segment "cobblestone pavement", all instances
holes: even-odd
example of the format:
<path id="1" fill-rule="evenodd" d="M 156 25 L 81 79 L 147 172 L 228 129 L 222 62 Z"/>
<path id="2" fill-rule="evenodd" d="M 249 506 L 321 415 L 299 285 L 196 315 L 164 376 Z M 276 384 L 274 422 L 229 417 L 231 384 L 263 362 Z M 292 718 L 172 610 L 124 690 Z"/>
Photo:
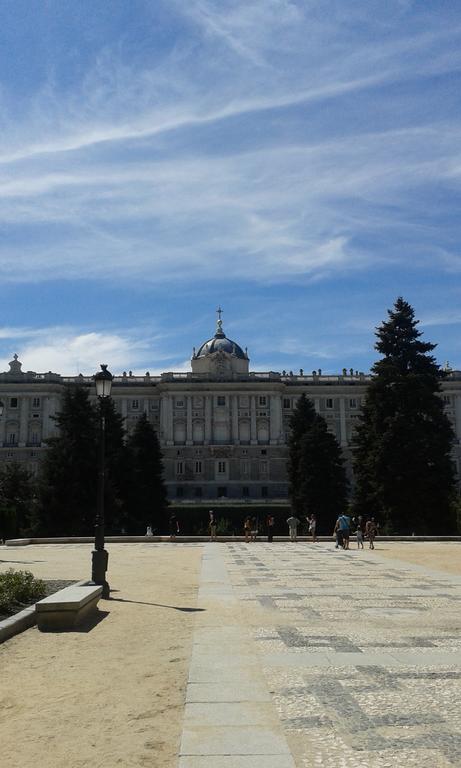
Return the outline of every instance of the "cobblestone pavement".
<path id="1" fill-rule="evenodd" d="M 206 609 L 198 628 L 188 687 L 189 702 L 208 702 L 209 710 L 202 710 L 202 726 L 218 702 L 235 702 L 250 719 L 239 723 L 228 719 L 241 748 L 227 751 L 207 746 L 188 751 L 187 733 L 183 745 L 180 768 L 214 766 L 294 766 L 298 768 L 385 768 L 399 764 L 408 768 L 448 768 L 461 765 L 461 577 L 432 572 L 422 567 L 380 558 L 376 551 L 338 551 L 328 544 L 259 544 L 207 545 L 204 560 L 207 571 L 200 599 Z M 245 738 L 253 739 L 254 729 L 266 727 L 266 744 L 276 738 L 265 759 L 256 743 L 245 750 Z M 194 696 L 207 681 L 221 684 L 221 697 Z M 224 611 L 218 626 L 212 626 L 211 609 L 216 612 L 218 601 Z M 242 690 L 233 697 L 225 692 L 232 679 Z M 258 700 L 260 705 L 259 720 L 250 720 Z M 257 691 L 256 697 L 244 692 L 246 682 Z M 186 710 L 185 729 L 193 723 Z M 231 739 L 228 732 L 220 737 Z"/>

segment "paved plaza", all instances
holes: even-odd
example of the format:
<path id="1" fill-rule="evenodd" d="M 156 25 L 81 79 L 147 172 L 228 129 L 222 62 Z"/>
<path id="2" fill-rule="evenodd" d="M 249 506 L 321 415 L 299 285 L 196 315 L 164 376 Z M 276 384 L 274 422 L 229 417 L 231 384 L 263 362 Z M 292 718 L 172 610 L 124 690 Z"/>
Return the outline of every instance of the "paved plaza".
<path id="1" fill-rule="evenodd" d="M 79 755 L 75 755 L 76 742 L 61 745 L 67 766 L 101 766 L 166 766 L 176 768 L 385 768 L 399 764 L 408 768 L 448 768 L 461 765 L 461 576 L 380 556 L 379 551 L 335 550 L 333 543 L 261 543 L 155 544 L 110 545 L 115 599 L 99 604 L 106 617 L 87 632 L 41 635 L 35 628 L 0 646 L 3 670 L 25 668 L 26 679 L 40 663 L 34 649 L 44 661 L 39 678 L 48 707 L 56 695 L 58 711 L 66 706 L 66 694 L 59 690 L 47 654 L 72 668 L 79 664 L 82 693 L 75 691 L 72 716 L 67 712 L 64 732 L 69 734 L 79 710 L 90 707 L 84 696 L 85 667 L 90 656 L 99 674 L 96 684 L 109 680 L 105 698 L 99 691 L 95 712 L 105 712 L 104 730 L 118 717 L 113 735 L 105 740 L 105 751 L 98 752 L 97 726 L 91 737 L 93 753 L 84 739 L 89 726 L 82 714 Z M 29 560 L 39 575 L 81 576 L 81 554 L 88 558 L 89 547 L 58 547 L 2 548 L 3 569 L 9 560 Z M 152 706 L 164 674 L 175 680 L 175 699 L 170 705 Z M 0 698 L 0 731 L 4 745 L 8 720 Z M 183 583 L 176 588 L 173 579 L 187 560 Z M 174 622 L 157 648 L 165 620 Z M 37 764 L 23 755 L 17 764 L 25 768 Z M 171 741 L 161 760 L 157 751 L 162 741 Z M 168 579 L 168 594 L 162 594 L 161 579 Z M 18 715 L 15 726 L 31 727 Z M 156 658 L 164 660 L 164 671 L 156 668 Z M 180 600 L 173 599 L 175 589 L 180 590 Z M 39 714 L 38 734 L 44 727 Z M 70 573 L 61 573 L 67 561 Z M 30 695 L 40 696 L 40 686 Z"/>
<path id="2" fill-rule="evenodd" d="M 461 641 L 460 624 L 461 578 L 378 557 L 377 551 L 337 551 L 329 544 L 260 544 L 207 545 L 204 554 L 198 605 L 207 610 L 197 616 L 188 686 L 179 768 L 196 768 L 385 768 L 399 764 L 409 768 L 461 766 Z"/>

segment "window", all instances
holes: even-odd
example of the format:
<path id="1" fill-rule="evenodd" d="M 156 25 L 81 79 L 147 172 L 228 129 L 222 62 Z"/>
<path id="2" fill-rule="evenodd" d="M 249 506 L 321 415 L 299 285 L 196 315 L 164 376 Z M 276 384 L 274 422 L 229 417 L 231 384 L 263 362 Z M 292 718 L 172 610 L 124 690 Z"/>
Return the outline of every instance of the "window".
<path id="1" fill-rule="evenodd" d="M 31 443 L 34 445 L 38 445 L 40 441 L 38 432 L 34 431 L 31 435 Z"/>
<path id="2" fill-rule="evenodd" d="M 13 458 L 14 455 L 12 451 L 8 451 L 6 455 L 7 455 L 7 458 Z"/>
<path id="3" fill-rule="evenodd" d="M 444 404 L 448 404 L 447 405 L 451 403 L 451 397 L 449 395 L 445 395 L 444 394 L 443 399 Z"/>
<path id="4" fill-rule="evenodd" d="M 260 464 L 260 471 L 261 475 L 267 475 L 268 469 L 268 462 L 266 461 L 261 461 Z"/>
<path id="5" fill-rule="evenodd" d="M 351 398 L 349 401 L 349 406 L 352 410 L 353 409 L 357 408 L 357 402 L 356 398 Z"/>
<path id="6" fill-rule="evenodd" d="M 131 407 L 134 411 L 135 410 L 139 408 L 139 400 L 137 399 L 133 399 L 131 403 Z"/>
<path id="7" fill-rule="evenodd" d="M 184 488 L 180 486 L 177 486 L 176 491 L 176 496 L 179 497 L 183 497 L 184 495 Z"/>
<path id="8" fill-rule="evenodd" d="M 249 492 L 249 488 L 248 486 L 244 486 L 242 489 L 242 496 L 245 497 L 249 497 L 250 493 Z"/>
<path id="9" fill-rule="evenodd" d="M 37 419 L 41 418 L 40 417 L 40 414 L 33 414 L 32 418 Z"/>
<path id="10" fill-rule="evenodd" d="M 18 406 L 18 399 L 17 397 L 13 397 L 11 398 L 10 399 L 10 408 L 17 408 Z"/>
<path id="11" fill-rule="evenodd" d="M 265 407 L 267 403 L 267 399 L 266 396 L 260 396 L 259 399 L 259 405 Z"/>
<path id="12" fill-rule="evenodd" d="M 327 398 L 326 401 L 326 408 L 331 409 L 333 408 L 333 399 L 331 398 Z"/>
<path id="13" fill-rule="evenodd" d="M 184 467 L 184 463 L 181 461 L 177 461 L 176 466 L 176 474 L 178 475 L 182 475 L 183 473 Z"/>
<path id="14" fill-rule="evenodd" d="M 9 444 L 16 444 L 16 434 L 15 432 L 12 432 L 8 433 L 8 440 L 7 440 Z"/>
<path id="15" fill-rule="evenodd" d="M 227 488 L 225 487 L 218 487 L 218 498 L 228 497 L 227 496 Z"/>
<path id="16" fill-rule="evenodd" d="M 202 472 L 202 461 L 196 461 L 195 464 L 195 473 L 197 474 L 201 474 Z"/>
<path id="17" fill-rule="evenodd" d="M 226 462 L 224 461 L 218 461 L 218 473 L 221 474 L 225 474 L 226 472 Z"/>
<path id="18" fill-rule="evenodd" d="M 178 399 L 178 397 L 175 401 L 175 406 L 178 408 L 183 408 L 184 406 L 184 400 L 182 399 Z"/>
<path id="19" fill-rule="evenodd" d="M 291 407 L 291 400 L 288 398 L 284 398 L 283 401 L 283 408 L 286 409 L 290 409 Z"/>
<path id="20" fill-rule="evenodd" d="M 225 396 L 217 396 L 217 405 L 220 406 L 225 406 L 226 404 L 226 400 Z"/>
<path id="21" fill-rule="evenodd" d="M 37 453 L 36 451 L 30 451 L 30 457 L 36 457 Z"/>
<path id="22" fill-rule="evenodd" d="M 242 455 L 247 455 L 248 453 L 248 449 L 243 449 L 242 451 Z"/>
<path id="23" fill-rule="evenodd" d="M 262 449 L 261 451 L 261 455 L 267 455 L 267 451 L 266 449 Z"/>
<path id="24" fill-rule="evenodd" d="M 264 486 L 262 486 L 261 489 L 261 495 L 263 498 L 267 498 L 268 494 L 268 488 Z"/>
<path id="25" fill-rule="evenodd" d="M 34 397 L 32 401 L 32 407 L 35 408 L 39 408 L 40 406 L 40 398 L 38 397 Z"/>
<path id="26" fill-rule="evenodd" d="M 241 474 L 244 475 L 248 475 L 249 473 L 249 462 L 246 460 L 242 461 L 241 462 Z"/>
<path id="27" fill-rule="evenodd" d="M 196 487 L 194 490 L 194 494 L 196 498 L 201 498 L 203 494 L 202 491 L 202 487 Z"/>

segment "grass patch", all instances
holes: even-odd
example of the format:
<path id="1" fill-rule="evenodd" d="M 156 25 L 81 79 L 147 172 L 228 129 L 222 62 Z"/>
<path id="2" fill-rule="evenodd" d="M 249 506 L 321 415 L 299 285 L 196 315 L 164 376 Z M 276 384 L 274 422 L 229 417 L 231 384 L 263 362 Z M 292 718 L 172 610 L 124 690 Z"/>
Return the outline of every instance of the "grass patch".
<path id="1" fill-rule="evenodd" d="M 31 572 L 19 570 L 10 569 L 0 575 L 0 618 L 9 616 L 17 612 L 43 598 L 47 593 L 46 585 L 43 581 L 35 578 Z"/>

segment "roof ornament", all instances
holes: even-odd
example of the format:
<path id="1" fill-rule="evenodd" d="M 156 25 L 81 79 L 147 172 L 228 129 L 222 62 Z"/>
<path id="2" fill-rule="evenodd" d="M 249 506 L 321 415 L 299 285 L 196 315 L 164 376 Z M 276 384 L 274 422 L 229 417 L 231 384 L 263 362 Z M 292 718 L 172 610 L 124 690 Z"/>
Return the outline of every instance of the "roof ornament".
<path id="1" fill-rule="evenodd" d="M 222 327 L 222 321 L 221 316 L 223 312 L 223 311 L 220 306 L 219 306 L 216 312 L 218 316 L 217 325 L 215 335 L 217 337 L 225 337 L 225 334 Z"/>

